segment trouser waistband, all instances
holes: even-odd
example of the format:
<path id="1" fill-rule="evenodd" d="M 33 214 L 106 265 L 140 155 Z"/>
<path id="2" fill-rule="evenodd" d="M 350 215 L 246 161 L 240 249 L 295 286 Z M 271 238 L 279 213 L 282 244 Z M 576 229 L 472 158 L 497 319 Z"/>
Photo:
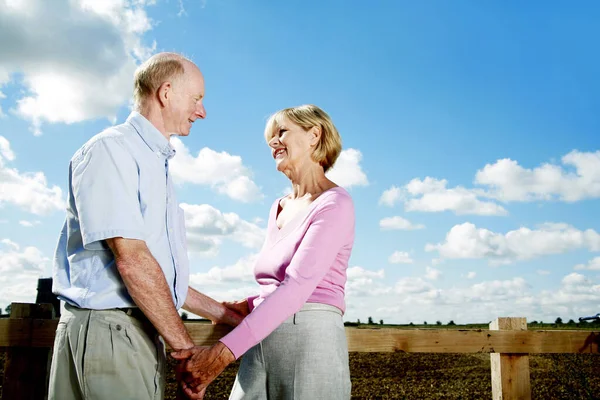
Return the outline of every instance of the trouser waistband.
<path id="1" fill-rule="evenodd" d="M 86 315 L 101 315 L 105 318 L 110 319 L 127 320 L 135 325 L 142 327 L 146 329 L 151 327 L 153 328 L 152 324 L 139 308 L 118 308 L 99 310 L 82 308 L 68 304 L 65 304 L 65 312 L 61 315 L 61 319 L 68 319 L 74 317 L 83 317 Z"/>
<path id="2" fill-rule="evenodd" d="M 301 309 L 297 312 L 312 311 L 328 311 L 336 313 L 340 315 L 343 315 L 342 311 L 339 308 L 332 305 L 320 303 L 305 303 Z"/>

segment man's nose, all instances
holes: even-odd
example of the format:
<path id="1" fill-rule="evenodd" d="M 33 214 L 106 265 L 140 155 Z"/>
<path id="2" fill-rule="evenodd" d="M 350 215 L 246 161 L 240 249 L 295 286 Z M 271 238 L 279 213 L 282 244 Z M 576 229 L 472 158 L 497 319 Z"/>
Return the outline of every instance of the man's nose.
<path id="1" fill-rule="evenodd" d="M 197 105 L 196 108 L 195 112 L 198 117 L 198 118 L 205 119 L 206 117 L 206 110 L 203 104 L 199 104 L 201 105 Z"/>

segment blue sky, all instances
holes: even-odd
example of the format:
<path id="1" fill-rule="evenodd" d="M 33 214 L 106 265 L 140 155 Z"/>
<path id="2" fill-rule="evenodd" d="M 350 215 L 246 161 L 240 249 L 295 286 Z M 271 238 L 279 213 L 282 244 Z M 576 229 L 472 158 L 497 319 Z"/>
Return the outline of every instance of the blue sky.
<path id="1" fill-rule="evenodd" d="M 252 260 L 261 245 L 270 203 L 285 192 L 288 181 L 277 172 L 262 135 L 265 119 L 277 109 L 307 103 L 317 104 L 330 114 L 343 137 L 344 151 L 330 178 L 350 190 L 356 206 L 357 234 L 349 271 L 346 320 L 374 318 L 399 323 L 430 321 L 485 322 L 499 316 L 520 316 L 549 322 L 559 316 L 566 320 L 600 311 L 600 174 L 599 59 L 595 51 L 600 8 L 591 1 L 573 8 L 555 1 L 540 4 L 451 2 L 293 2 L 114 0 L 103 2 L 58 0 L 50 4 L 41 0 L 19 2 L 0 0 L 0 241 L 0 307 L 12 301 L 34 301 L 37 276 L 49 276 L 56 239 L 64 217 L 68 161 L 76 149 L 94 134 L 128 116 L 133 69 L 146 57 L 157 51 L 180 51 L 197 63 L 205 75 L 207 119 L 195 125 L 190 136 L 174 142 L 178 150 L 173 166 L 178 196 L 186 212 L 193 286 L 222 301 L 253 293 Z"/>

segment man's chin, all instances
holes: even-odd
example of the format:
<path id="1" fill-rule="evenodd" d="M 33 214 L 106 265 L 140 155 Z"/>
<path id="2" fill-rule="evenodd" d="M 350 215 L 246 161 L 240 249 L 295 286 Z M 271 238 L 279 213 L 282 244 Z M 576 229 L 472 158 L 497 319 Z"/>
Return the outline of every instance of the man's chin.
<path id="1" fill-rule="evenodd" d="M 182 137 L 183 136 L 188 136 L 190 133 L 189 129 L 188 131 L 178 132 L 169 132 L 169 137 L 176 136 Z"/>

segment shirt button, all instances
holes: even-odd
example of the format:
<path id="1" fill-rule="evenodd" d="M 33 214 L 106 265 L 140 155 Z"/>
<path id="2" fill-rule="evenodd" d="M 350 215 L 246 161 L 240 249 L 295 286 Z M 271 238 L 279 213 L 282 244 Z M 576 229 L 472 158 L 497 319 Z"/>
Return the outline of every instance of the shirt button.
<path id="1" fill-rule="evenodd" d="M 122 328 L 121 325 L 116 325 L 116 329 L 117 331 L 121 331 Z"/>

